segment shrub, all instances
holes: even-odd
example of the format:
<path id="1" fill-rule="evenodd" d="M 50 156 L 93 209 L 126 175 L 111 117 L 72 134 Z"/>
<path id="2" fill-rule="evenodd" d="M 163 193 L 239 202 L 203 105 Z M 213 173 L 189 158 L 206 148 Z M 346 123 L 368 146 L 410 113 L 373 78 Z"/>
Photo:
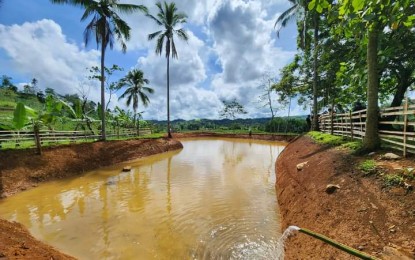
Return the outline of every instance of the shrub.
<path id="1" fill-rule="evenodd" d="M 399 186 L 403 184 L 404 180 L 403 176 L 396 174 L 388 174 L 383 177 L 384 185 L 387 187 L 395 186 Z"/>
<path id="2" fill-rule="evenodd" d="M 375 172 L 376 172 L 376 162 L 373 160 L 366 160 L 360 163 L 358 168 L 366 175 L 371 174 Z"/>

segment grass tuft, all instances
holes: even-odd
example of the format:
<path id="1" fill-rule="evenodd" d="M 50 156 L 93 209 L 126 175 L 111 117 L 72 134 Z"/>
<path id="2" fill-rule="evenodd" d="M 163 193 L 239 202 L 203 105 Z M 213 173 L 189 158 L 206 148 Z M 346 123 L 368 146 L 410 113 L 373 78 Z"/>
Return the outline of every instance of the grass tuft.
<path id="1" fill-rule="evenodd" d="M 315 131 L 312 131 L 307 134 L 307 135 L 311 137 L 312 139 L 318 143 L 323 144 L 334 146 L 338 146 L 344 144 L 346 141 L 343 137 L 331 135 L 331 134 L 324 133 Z"/>
<path id="2" fill-rule="evenodd" d="M 384 176 L 383 175 L 383 180 L 384 184 L 386 187 L 399 186 L 403 184 L 404 183 L 404 179 L 402 175 L 394 174 L 388 174 Z"/>
<path id="3" fill-rule="evenodd" d="M 362 162 L 361 162 L 358 167 L 365 175 L 368 175 L 376 172 L 376 162 L 373 160 L 366 160 Z"/>

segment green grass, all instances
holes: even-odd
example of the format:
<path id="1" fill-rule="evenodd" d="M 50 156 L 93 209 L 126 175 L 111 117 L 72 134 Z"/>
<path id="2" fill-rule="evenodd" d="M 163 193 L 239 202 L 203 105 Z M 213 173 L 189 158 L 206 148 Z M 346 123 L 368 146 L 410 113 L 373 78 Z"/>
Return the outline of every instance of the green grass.
<path id="1" fill-rule="evenodd" d="M 359 151 L 362 147 L 362 143 L 359 141 L 350 141 L 352 142 L 348 142 L 341 145 L 341 148 L 347 149 L 353 151 Z"/>
<path id="2" fill-rule="evenodd" d="M 307 134 L 307 135 L 311 137 L 314 141 L 320 144 L 334 146 L 340 146 L 340 148 L 349 150 L 353 153 L 355 153 L 361 149 L 362 145 L 363 144 L 359 141 L 350 141 L 347 139 L 343 137 L 320 132 L 316 131 L 312 131 Z"/>
<path id="3" fill-rule="evenodd" d="M 402 175 L 396 174 L 388 174 L 384 176 L 383 177 L 383 182 L 386 187 L 399 186 L 403 184 L 404 182 L 404 177 Z"/>
<path id="4" fill-rule="evenodd" d="M 371 174 L 376 172 L 376 162 L 373 160 L 366 160 L 362 162 L 361 162 L 358 167 L 365 175 Z"/>
<path id="5" fill-rule="evenodd" d="M 346 140 L 342 137 L 324 133 L 315 131 L 312 131 L 307 134 L 309 136 L 315 141 L 320 144 L 322 144 L 334 146 L 338 146 L 343 144 L 346 143 Z"/>

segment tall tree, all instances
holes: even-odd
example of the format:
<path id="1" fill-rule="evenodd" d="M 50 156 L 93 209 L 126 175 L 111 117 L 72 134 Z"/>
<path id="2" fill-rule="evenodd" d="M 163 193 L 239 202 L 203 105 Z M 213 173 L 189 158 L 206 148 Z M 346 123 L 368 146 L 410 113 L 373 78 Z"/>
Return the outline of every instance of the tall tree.
<path id="1" fill-rule="evenodd" d="M 366 29 L 366 33 L 364 38 L 367 42 L 366 58 L 367 72 L 367 116 L 365 130 L 365 136 L 363 140 L 363 148 L 368 151 L 374 150 L 380 147 L 380 140 L 378 132 L 378 114 L 379 110 L 378 106 L 379 98 L 379 75 L 378 66 L 379 37 L 385 28 L 389 27 L 393 29 L 397 28 L 401 26 L 411 27 L 415 18 L 413 11 L 414 5 L 408 1 L 382 1 L 382 4 L 368 0 L 355 1 L 349 0 L 340 0 L 339 15 L 347 24 L 346 30 Z M 412 12 L 407 12 L 407 10 L 412 10 Z"/>
<path id="2" fill-rule="evenodd" d="M 129 71 L 127 75 L 120 80 L 119 85 L 121 87 L 127 86 L 127 88 L 123 94 L 118 99 L 127 98 L 126 102 L 127 106 L 132 105 L 134 112 L 134 124 L 136 123 L 136 119 L 138 104 L 140 100 L 144 106 L 147 107 L 150 101 L 146 93 L 151 94 L 155 92 L 152 88 L 144 86 L 145 84 L 149 84 L 149 80 L 145 78 L 143 72 L 138 69 L 134 69 Z M 139 127 L 139 122 L 137 124 Z"/>
<path id="3" fill-rule="evenodd" d="M 157 37 L 156 50 L 155 50 L 157 54 L 161 55 L 162 53 L 164 42 L 166 41 L 165 49 L 167 61 L 167 125 L 168 137 L 171 138 L 170 115 L 170 79 L 169 70 L 170 54 L 174 58 L 178 58 L 178 56 L 175 45 L 174 40 L 174 35 L 177 35 L 179 39 L 186 41 L 188 40 L 188 36 L 186 32 L 183 28 L 175 29 L 179 24 L 186 23 L 187 14 L 178 12 L 177 8 L 174 2 L 170 3 L 163 2 L 163 4 L 157 1 L 156 5 L 159 9 L 159 13 L 155 16 L 148 14 L 148 16 L 153 20 L 160 26 L 164 28 L 164 30 L 160 30 L 155 32 L 148 35 L 148 39 L 151 40 Z"/>
<path id="4" fill-rule="evenodd" d="M 233 120 L 235 120 L 237 115 L 240 114 L 247 114 L 247 112 L 241 104 L 235 99 L 234 99 L 230 101 L 222 100 L 222 102 L 224 106 L 222 110 L 220 112 L 220 116 L 224 118 L 230 118 Z"/>
<path id="5" fill-rule="evenodd" d="M 137 11 L 141 11 L 147 14 L 147 9 L 144 5 L 124 4 L 119 3 L 119 0 L 51 0 L 52 3 L 65 4 L 71 4 L 75 6 L 80 6 L 86 10 L 80 20 L 83 21 L 92 16 L 92 20 L 88 24 L 84 32 L 84 40 L 86 45 L 88 44 L 92 35 L 94 36 L 97 44 L 101 49 L 101 80 L 101 124 L 102 140 L 106 140 L 105 115 L 106 108 L 105 107 L 105 56 L 106 50 L 108 46 L 112 49 L 116 39 L 120 44 L 123 52 L 126 52 L 126 42 L 130 37 L 130 27 L 125 21 L 120 18 L 119 13 L 130 14 Z"/>
<path id="6" fill-rule="evenodd" d="M 318 119 L 317 115 L 318 111 L 317 101 L 318 89 L 318 60 L 319 34 L 319 13 L 314 10 L 311 10 L 311 16 L 309 17 L 308 5 L 314 1 L 300 0 L 288 0 L 291 2 L 292 6 L 281 14 L 277 19 L 273 28 L 277 28 L 277 36 L 279 36 L 279 32 L 282 28 L 286 26 L 288 22 L 296 16 L 301 17 L 302 21 L 302 26 L 299 27 L 300 47 L 306 50 L 307 27 L 308 19 L 312 18 L 313 32 L 313 43 L 314 47 L 313 52 L 313 82 L 312 86 L 313 92 L 313 125 L 312 123 L 313 130 L 318 130 Z M 321 1 L 323 6 L 329 5 L 327 4 L 329 3 L 325 0 Z"/>

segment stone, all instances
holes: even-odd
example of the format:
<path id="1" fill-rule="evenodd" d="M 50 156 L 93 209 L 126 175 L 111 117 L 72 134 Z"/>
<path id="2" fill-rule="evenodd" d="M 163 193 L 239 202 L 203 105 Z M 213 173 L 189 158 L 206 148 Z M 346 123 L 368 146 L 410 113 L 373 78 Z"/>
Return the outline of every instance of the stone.
<path id="1" fill-rule="evenodd" d="M 298 171 L 301 171 L 308 163 L 308 161 L 305 162 L 297 164 L 296 168 L 297 168 Z"/>
<path id="2" fill-rule="evenodd" d="M 406 190 L 409 190 L 407 191 L 413 190 L 413 186 L 412 185 L 405 182 L 404 181 L 404 186 Z"/>
<path id="3" fill-rule="evenodd" d="M 326 187 L 325 192 L 329 194 L 335 193 L 334 192 L 338 189 L 340 189 L 340 186 L 338 185 L 332 184 L 328 184 Z"/>
<path id="4" fill-rule="evenodd" d="M 397 155 L 393 153 L 387 153 L 385 154 L 384 154 L 382 158 L 388 160 L 393 160 L 400 159 L 400 156 Z"/>
<path id="5" fill-rule="evenodd" d="M 390 246 L 386 246 L 383 248 L 382 259 L 391 259 L 408 260 L 413 259 L 410 253 L 405 251 L 401 248 L 392 244 L 388 245 Z"/>
<path id="6" fill-rule="evenodd" d="M 122 171 L 125 172 L 131 171 L 131 168 L 133 167 L 129 166 L 125 166 Z"/>
<path id="7" fill-rule="evenodd" d="M 375 152 L 372 152 L 367 155 L 371 156 L 375 155 Z"/>

